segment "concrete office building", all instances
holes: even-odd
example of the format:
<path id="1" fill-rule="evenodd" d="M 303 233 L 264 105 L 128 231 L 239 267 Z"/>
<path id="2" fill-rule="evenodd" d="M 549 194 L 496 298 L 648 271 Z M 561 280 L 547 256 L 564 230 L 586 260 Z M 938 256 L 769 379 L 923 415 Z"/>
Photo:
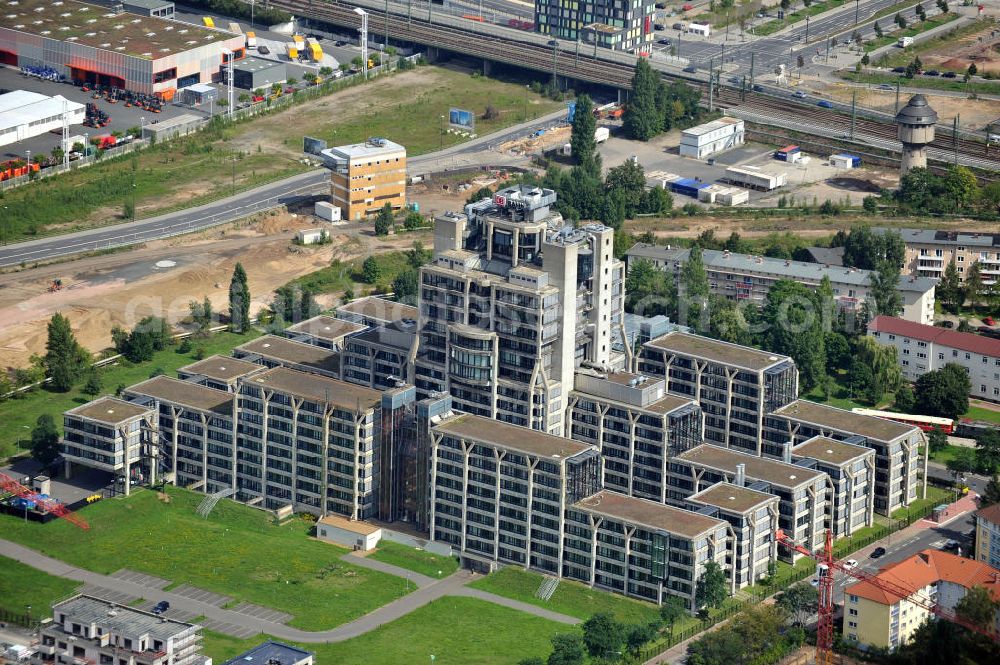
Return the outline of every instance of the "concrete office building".
<path id="1" fill-rule="evenodd" d="M 343 380 L 376 389 L 389 389 L 403 383 L 410 384 L 414 383 L 413 368 L 417 340 L 416 323 L 412 321 L 406 322 L 400 322 L 367 329 L 351 335 L 345 341 L 341 357 L 341 374 Z"/>
<path id="2" fill-rule="evenodd" d="M 672 458 L 669 465 L 669 498 L 674 504 L 681 505 L 692 496 L 723 481 L 775 495 L 779 498 L 779 526 L 794 540 L 811 550 L 821 547 L 825 538 L 825 519 L 829 497 L 828 480 L 824 473 L 791 462 L 791 445 L 786 443 L 786 462 L 758 457 L 708 444 L 704 444 Z M 780 546 L 778 555 L 793 562 L 802 556 Z"/>
<path id="3" fill-rule="evenodd" d="M 415 383 L 422 396 L 437 391 L 452 394 L 455 409 L 560 435 L 564 432 L 565 409 L 578 365 L 608 366 L 612 357 L 613 329 L 621 327 L 623 314 L 624 265 L 613 256 L 613 229 L 596 223 L 574 228 L 550 208 L 556 201 L 555 191 L 518 185 L 497 192 L 493 198 L 467 206 L 465 214 L 447 213 L 436 218 L 433 262 L 420 268 L 418 352 L 415 361 Z"/>
<path id="4" fill-rule="evenodd" d="M 114 474 L 116 484 L 128 497 L 132 483 L 156 481 L 157 439 L 157 414 L 155 410 L 112 397 L 103 397 L 64 412 L 63 435 L 60 441 L 60 449 L 64 462 L 66 478 L 71 478 L 75 466 L 98 469 Z"/>
<path id="5" fill-rule="evenodd" d="M 82 124 L 85 118 L 85 105 L 67 100 L 59 95 L 51 97 L 30 91 L 18 90 L 0 94 L 0 146 L 14 143 L 55 130 L 61 131 L 64 122 L 69 126 Z"/>
<path id="6" fill-rule="evenodd" d="M 238 500 L 273 509 L 290 504 L 296 512 L 307 512 L 318 516 L 335 513 L 354 519 L 367 519 L 375 515 L 379 468 L 377 463 L 381 394 L 375 391 L 314 374 L 309 374 L 282 367 L 277 367 L 241 380 L 238 389 L 238 417 L 240 428 L 238 443 Z"/>
<path id="7" fill-rule="evenodd" d="M 777 560 L 777 542 L 773 536 L 779 527 L 779 498 L 775 495 L 726 482 L 720 482 L 687 498 L 684 504 L 687 509 L 724 520 L 731 525 L 733 538 L 731 563 L 729 572 L 733 585 L 737 589 L 745 587 L 767 576 L 770 564 Z"/>
<path id="8" fill-rule="evenodd" d="M 880 344 L 895 348 L 903 377 L 909 381 L 914 381 L 927 372 L 942 369 L 946 364 L 953 363 L 962 366 L 968 374 L 970 382 L 970 397 L 1000 403 L 1000 339 L 928 325 L 922 325 L 892 317 L 878 316 L 868 324 L 868 334 L 876 339 Z"/>
<path id="9" fill-rule="evenodd" d="M 394 211 L 404 209 L 406 202 L 406 148 L 384 138 L 373 137 L 363 143 L 333 147 L 321 151 L 321 155 L 332 170 L 331 181 L 331 202 L 341 210 L 343 220 L 356 221 L 378 212 L 388 203 Z"/>
<path id="10" fill-rule="evenodd" d="M 371 327 L 384 326 L 392 323 L 409 321 L 416 322 L 418 317 L 418 310 L 415 306 L 394 301 L 378 296 L 367 296 L 336 307 L 336 318 Z"/>
<path id="11" fill-rule="evenodd" d="M 738 118 L 724 117 L 708 123 L 682 130 L 679 148 L 679 155 L 699 159 L 708 157 L 742 145 L 745 141 L 745 134 L 744 121 Z"/>
<path id="12" fill-rule="evenodd" d="M 338 353 L 321 347 L 273 335 L 266 335 L 236 347 L 233 351 L 234 357 L 270 368 L 277 367 L 286 367 L 313 374 L 334 378 L 338 378 L 340 369 L 340 357 Z"/>
<path id="13" fill-rule="evenodd" d="M 871 298 L 871 271 L 853 268 L 835 267 L 812 263 L 734 253 L 727 251 L 706 250 L 702 252 L 711 291 L 730 300 L 741 302 L 748 301 L 763 305 L 772 286 L 781 279 L 790 279 L 813 289 L 818 287 L 824 277 L 829 277 L 836 306 L 852 315 L 859 314 L 864 303 Z M 903 301 L 902 318 L 919 323 L 933 324 L 936 280 L 912 276 L 900 280 L 899 289 Z M 689 249 L 652 245 L 639 243 L 629 249 L 626 260 L 630 263 L 642 259 L 650 260 L 656 267 L 672 272 L 676 280 L 690 253 Z"/>
<path id="14" fill-rule="evenodd" d="M 33 66 L 49 66 L 69 79 L 90 85 L 105 85 L 172 99 L 177 89 L 198 83 L 209 83 L 218 79 L 225 51 L 232 52 L 237 60 L 245 56 L 244 36 L 146 15 L 116 12 L 105 7 L 68 0 L 3 0 L 0 4 L 0 63 L 16 67 Z"/>
<path id="15" fill-rule="evenodd" d="M 700 406 L 704 414 L 704 439 L 717 445 L 756 455 L 767 454 L 781 456 L 781 447 L 768 445 L 761 435 L 765 419 L 773 410 L 794 400 L 797 395 L 797 370 L 791 358 L 688 333 L 674 332 L 644 343 L 638 362 L 639 371 L 648 376 L 665 379 L 668 392 L 693 398 Z"/>
<path id="16" fill-rule="evenodd" d="M 447 542 L 456 549 L 464 565 L 483 572 L 490 572 L 502 564 L 513 564 L 558 576 L 562 576 L 565 545 L 563 541 L 567 507 L 600 490 L 600 460 L 597 448 L 564 438 L 470 414 L 462 414 L 443 419 L 431 428 L 431 477 L 432 497 L 430 509 L 431 540 Z"/>
<path id="17" fill-rule="evenodd" d="M 602 461 L 602 487 L 630 496 L 645 498 L 664 503 L 667 497 L 666 478 L 668 459 L 702 442 L 702 415 L 697 403 L 690 398 L 665 393 L 665 381 L 623 372 L 601 374 L 590 370 L 581 370 L 576 373 L 575 389 L 569 396 L 569 429 L 566 435 L 574 440 L 595 445 L 600 449 Z"/>
<path id="18" fill-rule="evenodd" d="M 818 436 L 792 447 L 792 456 L 796 463 L 807 464 L 828 476 L 830 483 L 830 499 L 827 505 L 826 528 L 831 529 L 835 538 L 852 535 L 857 529 L 873 524 L 875 476 L 875 452 L 872 448 Z"/>
<path id="19" fill-rule="evenodd" d="M 716 562 L 728 575 L 733 537 L 732 527 L 721 519 L 605 490 L 570 504 L 566 511 L 562 576 L 594 586 L 660 604 L 670 596 L 680 597 L 691 612 L 697 609 L 695 598 L 697 582 L 709 562 Z M 730 579 L 730 594 L 737 588 Z"/>
<path id="20" fill-rule="evenodd" d="M 574 42 L 585 37 L 593 38 L 595 32 L 607 33 L 609 28 L 617 31 L 617 39 L 601 42 L 601 44 L 618 50 L 629 51 L 648 43 L 652 38 L 655 9 L 652 0 L 641 0 L 637 2 L 613 2 L 609 0 L 584 0 L 577 2 L 563 2 L 559 0 L 535 0 L 535 27 L 537 31 L 555 38 Z"/>
<path id="21" fill-rule="evenodd" d="M 265 367 L 260 364 L 226 356 L 214 355 L 178 369 L 178 376 L 181 380 L 228 392 L 235 392 L 239 379 L 254 373 L 264 371 Z"/>
<path id="22" fill-rule="evenodd" d="M 282 331 L 282 335 L 295 341 L 308 344 L 332 351 L 342 351 L 346 337 L 366 329 L 365 325 L 346 321 L 325 315 L 320 315 L 292 325 Z"/>
<path id="23" fill-rule="evenodd" d="M 979 263 L 983 283 L 987 285 L 995 283 L 1000 273 L 1000 233 L 985 233 L 966 231 L 931 230 L 917 229 L 897 229 L 906 246 L 904 271 L 912 275 L 934 278 L 940 278 L 949 264 L 954 260 L 960 280 L 964 283 L 968 269 L 975 263 Z M 883 232 L 888 229 L 875 229 Z"/>
<path id="24" fill-rule="evenodd" d="M 158 376 L 128 388 L 123 393 L 123 398 L 137 405 L 155 410 L 158 415 L 157 432 L 161 449 L 165 453 L 161 460 L 175 485 L 208 493 L 237 488 L 237 451 L 235 439 L 235 415 L 236 401 L 235 394 L 164 376 Z"/>
<path id="25" fill-rule="evenodd" d="M 926 479 L 926 457 L 921 466 L 919 450 L 926 443 L 924 433 L 917 427 L 881 418 L 867 416 L 805 400 L 797 400 L 774 411 L 768 419 L 765 435 L 774 447 L 789 441 L 800 443 L 818 436 L 865 446 L 875 450 L 875 488 L 874 511 L 886 516 L 926 494 L 926 480 L 920 488 L 919 473 Z"/>
<path id="26" fill-rule="evenodd" d="M 31 660 L 31 665 L 69 665 L 102 663 L 106 665 L 202 665 L 212 660 L 200 654 L 201 626 L 172 619 L 129 607 L 118 605 L 90 595 L 77 595 L 52 606 L 53 617 L 51 621 L 42 623 L 39 633 L 39 643 Z"/>

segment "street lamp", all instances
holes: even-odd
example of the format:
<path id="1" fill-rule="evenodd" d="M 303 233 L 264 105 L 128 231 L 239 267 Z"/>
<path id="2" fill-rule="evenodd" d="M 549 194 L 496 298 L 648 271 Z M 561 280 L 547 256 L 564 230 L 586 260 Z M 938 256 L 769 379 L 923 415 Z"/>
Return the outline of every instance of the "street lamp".
<path id="1" fill-rule="evenodd" d="M 443 150 L 443 139 L 445 131 L 444 120 L 445 122 L 445 115 L 440 115 L 441 124 L 440 137 L 439 146 L 439 150 Z"/>
<path id="2" fill-rule="evenodd" d="M 367 48 L 368 16 L 367 12 L 359 7 L 355 7 L 354 12 L 361 17 L 361 25 L 359 28 L 359 35 L 361 50 L 363 78 L 367 79 L 368 75 L 368 53 Z"/>

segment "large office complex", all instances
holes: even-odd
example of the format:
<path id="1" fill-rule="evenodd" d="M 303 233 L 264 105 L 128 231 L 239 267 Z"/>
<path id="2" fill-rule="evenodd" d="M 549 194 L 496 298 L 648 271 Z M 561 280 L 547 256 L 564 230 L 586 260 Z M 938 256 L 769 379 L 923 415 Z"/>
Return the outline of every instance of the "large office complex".
<path id="1" fill-rule="evenodd" d="M 245 37 L 218 30 L 176 22 L 163 18 L 118 11 L 107 7 L 67 0 L 0 0 L 0 64 L 15 66 L 44 66 L 52 68 L 69 79 L 90 85 L 106 85 L 172 99 L 177 89 L 199 83 L 209 83 L 217 79 L 225 57 L 243 58 L 245 54 Z"/>
<path id="2" fill-rule="evenodd" d="M 829 480 L 830 493 L 827 508 L 825 528 L 831 529 L 835 537 L 849 536 L 861 527 L 873 525 L 874 497 L 875 451 L 870 448 L 825 437 L 816 436 L 792 448 L 792 456 L 796 463 L 813 468 L 826 474 Z"/>
<path id="3" fill-rule="evenodd" d="M 575 42 L 580 40 L 590 44 L 596 39 L 598 45 L 619 50 L 629 51 L 649 42 L 652 38 L 655 10 L 653 0 L 630 0 L 626 2 L 616 2 L 612 0 L 535 0 L 535 26 L 537 31 L 550 36 Z"/>
<path id="4" fill-rule="evenodd" d="M 378 212 L 388 203 L 395 212 L 401 210 L 406 204 L 406 148 L 385 138 L 373 137 L 362 143 L 333 147 L 322 150 L 321 155 L 331 169 L 331 203 L 341 209 L 342 220 L 356 221 Z"/>
<path id="5" fill-rule="evenodd" d="M 966 370 L 970 381 L 970 397 L 1000 403 L 1000 339 L 928 325 L 923 325 L 892 317 L 878 316 L 868 324 L 868 333 L 881 344 L 895 348 L 903 377 L 911 382 L 928 372 L 938 370 L 949 364 L 958 364 Z"/>
<path id="6" fill-rule="evenodd" d="M 585 363 L 601 366 L 609 364 L 612 354 L 613 330 L 621 326 L 623 314 L 624 266 L 613 255 L 613 229 L 596 223 L 575 228 L 550 209 L 557 197 L 552 190 L 517 185 L 497 192 L 494 197 L 467 206 L 464 214 L 448 213 L 436 219 L 433 263 L 420 268 L 419 338 L 415 364 L 415 383 L 420 393 L 447 392 L 453 397 L 456 409 L 558 435 L 563 434 L 568 393 L 572 390 L 576 368 Z"/>
<path id="7" fill-rule="evenodd" d="M 760 304 L 765 301 L 769 290 L 778 280 L 789 279 L 813 288 L 818 287 L 824 277 L 829 278 L 837 307 L 850 313 L 860 313 L 862 307 L 871 297 L 871 283 L 872 271 L 760 256 L 713 250 L 703 250 L 702 254 L 711 292 L 738 302 L 748 301 Z M 902 298 L 902 318 L 919 323 L 933 324 L 936 280 L 919 276 L 901 278 L 898 288 Z M 629 249 L 626 260 L 630 263 L 640 259 L 649 260 L 657 267 L 677 276 L 690 255 L 689 249 L 638 243 Z"/>

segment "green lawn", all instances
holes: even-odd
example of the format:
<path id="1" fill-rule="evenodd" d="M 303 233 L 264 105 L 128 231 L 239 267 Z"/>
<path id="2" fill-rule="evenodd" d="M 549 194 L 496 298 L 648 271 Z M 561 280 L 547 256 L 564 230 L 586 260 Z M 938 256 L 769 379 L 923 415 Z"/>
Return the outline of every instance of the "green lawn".
<path id="1" fill-rule="evenodd" d="M 575 632 L 579 629 L 477 599 L 447 596 L 432 602 L 397 620 L 356 638 L 333 644 L 301 644 L 297 646 L 316 652 L 316 662 L 325 665 L 393 665 L 429 663 L 431 655 L 435 656 L 434 665 L 513 665 L 526 657 L 537 656 L 546 658 L 550 651 L 550 637 L 556 633 Z M 204 653 L 220 663 L 265 640 L 268 636 L 239 640 L 207 631 L 204 636 Z"/>
<path id="2" fill-rule="evenodd" d="M 954 493 L 950 490 L 928 484 L 926 499 L 918 499 L 912 502 L 909 506 L 898 509 L 891 514 L 892 518 L 897 520 L 906 519 L 908 515 L 915 514 L 919 514 L 919 512 L 943 503 L 950 503 L 954 498 Z"/>
<path id="3" fill-rule="evenodd" d="M 312 631 L 327 628 L 355 619 L 407 593 L 405 583 L 398 578 L 348 564 L 340 559 L 347 550 L 308 538 L 312 524 L 298 519 L 285 526 L 273 525 L 267 513 L 230 501 L 221 501 L 207 520 L 196 515 L 195 509 L 205 496 L 168 486 L 165 503 L 155 491 L 141 490 L 129 498 L 106 499 L 80 511 L 92 528 L 85 532 L 62 520 L 43 525 L 0 515 L 0 532 L 5 537 L 72 564 L 105 574 L 127 567 L 171 580 L 175 584 L 186 583 L 294 614 L 292 625 Z"/>
<path id="4" fill-rule="evenodd" d="M 898 74 L 890 73 L 874 73 L 864 72 L 858 75 L 852 70 L 841 70 L 836 74 L 845 80 L 873 85 L 886 84 L 895 85 L 898 81 L 900 86 L 915 88 L 984 94 L 1000 94 L 1000 82 L 971 81 L 967 84 L 960 78 L 950 79 L 922 76 L 910 79 Z"/>
<path id="5" fill-rule="evenodd" d="M 784 19 L 775 19 L 753 29 L 755 35 L 762 36 L 770 35 L 782 29 L 800 21 L 804 21 L 807 16 L 811 17 L 841 6 L 845 4 L 846 0 L 827 0 L 823 2 L 814 2 L 809 8 L 801 7 L 797 10 L 790 13 L 786 13 Z"/>
<path id="6" fill-rule="evenodd" d="M 58 393 L 40 389 L 19 398 L 0 403 L 0 461 L 16 452 L 19 438 L 23 450 L 30 438 L 30 431 L 39 415 L 46 414 L 52 415 L 61 431 L 63 412 L 95 398 L 82 393 L 82 381 L 80 386 L 66 393 Z M 101 371 L 104 392 L 113 394 L 119 385 L 129 386 L 149 378 L 153 371 L 158 368 L 168 375 L 175 376 L 178 368 L 194 362 L 198 349 L 202 349 L 206 356 L 216 354 L 228 355 L 233 347 L 252 339 L 260 333 L 252 331 L 245 335 L 222 332 L 203 339 L 192 340 L 192 351 L 185 354 L 177 353 L 177 346 L 170 347 L 156 354 L 152 361 L 136 365 L 129 363 L 107 367 Z"/>
<path id="7" fill-rule="evenodd" d="M 890 67 L 905 66 L 915 57 L 951 44 L 958 42 L 968 36 L 987 29 L 991 22 L 987 19 L 980 19 L 961 27 L 956 28 L 929 39 L 923 40 L 905 49 L 899 49 L 892 54 L 880 59 L 880 63 Z M 939 64 L 935 64 L 934 68 L 945 71 L 949 70 L 964 74 L 965 69 L 949 68 Z M 909 29 L 904 33 L 897 33 L 897 37 L 904 34 L 911 36 Z"/>
<path id="8" fill-rule="evenodd" d="M 962 447 L 948 444 L 944 449 L 937 451 L 931 453 L 930 459 L 941 464 L 947 464 L 950 460 L 954 459 L 957 453 Z"/>
<path id="9" fill-rule="evenodd" d="M 441 578 L 446 577 L 457 570 L 458 564 L 454 558 L 439 555 L 383 539 L 375 552 L 367 557 L 385 563 L 397 566 L 434 578 Z"/>
<path id="10" fill-rule="evenodd" d="M 469 586 L 585 620 L 597 612 L 611 612 L 620 622 L 628 624 L 642 624 L 651 622 L 658 618 L 658 607 L 653 604 L 631 599 L 621 595 L 590 588 L 577 582 L 562 580 L 550 600 L 542 601 L 534 596 L 542 580 L 542 575 L 510 566 L 501 569 L 471 584 Z"/>
<path id="11" fill-rule="evenodd" d="M 897 43 L 901 37 L 913 37 L 927 31 L 945 24 L 958 20 L 959 16 L 953 13 L 939 14 L 924 21 L 908 24 L 905 29 L 888 34 L 884 34 L 883 37 L 870 40 L 865 42 L 863 48 L 866 53 L 891 44 Z M 891 60 L 905 59 L 898 64 L 905 64 L 912 60 L 913 55 L 910 51 L 901 49 L 901 53 L 890 57 Z"/>
<path id="12" fill-rule="evenodd" d="M 967 412 L 961 417 L 973 420 L 978 420 L 1000 424 L 1000 411 L 983 407 L 970 406 Z"/>
<path id="13" fill-rule="evenodd" d="M 840 370 L 833 376 L 834 384 L 829 400 L 821 388 L 817 386 L 801 396 L 805 399 L 848 410 L 855 408 L 875 408 L 857 401 L 852 395 L 846 371 Z"/>
<path id="14" fill-rule="evenodd" d="M 32 617 L 48 616 L 52 603 L 70 595 L 78 587 L 79 583 L 44 573 L 12 559 L 0 556 L 0 610 L 15 613 L 26 613 L 28 604 L 32 606 Z"/>

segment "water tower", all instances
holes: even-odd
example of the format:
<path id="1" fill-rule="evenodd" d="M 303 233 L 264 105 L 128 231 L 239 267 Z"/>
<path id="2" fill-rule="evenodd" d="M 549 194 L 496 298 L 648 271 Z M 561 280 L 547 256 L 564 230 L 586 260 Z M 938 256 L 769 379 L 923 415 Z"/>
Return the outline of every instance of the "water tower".
<path id="1" fill-rule="evenodd" d="M 895 117 L 898 127 L 898 137 L 902 144 L 901 169 L 901 176 L 906 174 L 910 169 L 917 167 L 926 168 L 927 164 L 926 146 L 934 140 L 935 134 L 935 127 L 938 117 L 937 113 L 930 107 L 924 95 L 916 94 L 909 100 L 908 104 L 899 111 Z"/>

